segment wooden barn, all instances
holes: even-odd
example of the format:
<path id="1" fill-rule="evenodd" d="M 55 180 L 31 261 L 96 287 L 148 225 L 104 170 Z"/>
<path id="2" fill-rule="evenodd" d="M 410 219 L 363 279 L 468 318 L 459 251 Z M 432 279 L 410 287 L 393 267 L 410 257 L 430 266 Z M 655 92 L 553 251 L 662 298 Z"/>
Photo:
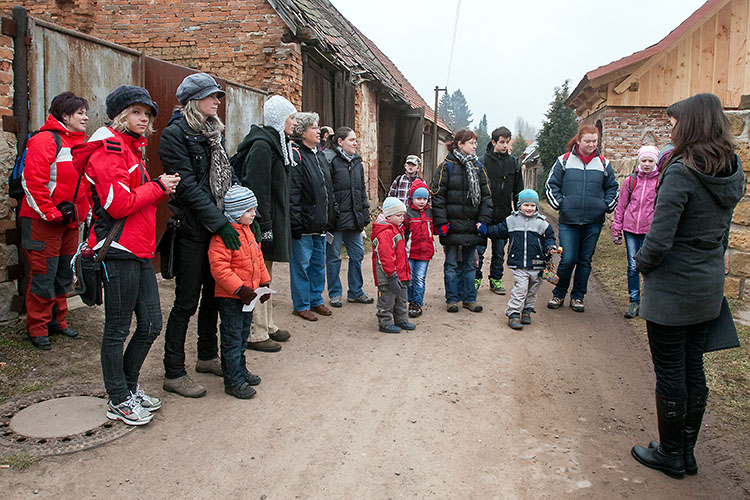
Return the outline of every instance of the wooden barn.
<path id="1" fill-rule="evenodd" d="M 574 109 L 581 122 L 595 125 L 601 132 L 603 154 L 612 161 L 635 158 L 638 147 L 643 144 L 654 144 L 661 147 L 669 142 L 669 121 L 664 109 L 670 104 L 698 93 L 707 92 L 716 94 L 728 110 L 738 108 L 743 95 L 750 93 L 750 48 L 747 43 L 750 30 L 750 0 L 709 0 L 656 45 L 586 73 L 565 104 Z"/>

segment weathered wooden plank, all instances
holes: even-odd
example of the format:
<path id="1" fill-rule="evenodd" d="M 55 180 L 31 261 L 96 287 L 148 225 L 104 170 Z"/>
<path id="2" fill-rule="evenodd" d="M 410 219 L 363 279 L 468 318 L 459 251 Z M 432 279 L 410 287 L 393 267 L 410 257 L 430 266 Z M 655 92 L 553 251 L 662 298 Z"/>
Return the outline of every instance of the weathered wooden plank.
<path id="1" fill-rule="evenodd" d="M 713 16 L 701 27 L 701 59 L 700 92 L 715 92 L 713 73 L 714 75 L 714 53 L 716 40 L 715 35 L 716 30 L 717 16 Z"/>
<path id="2" fill-rule="evenodd" d="M 744 92 L 745 80 L 745 67 L 748 62 L 746 58 L 746 49 L 748 32 L 746 31 L 747 27 L 748 8 L 750 3 L 746 0 L 735 0 L 731 2 L 732 8 L 728 68 L 728 101 L 724 106 L 735 107 L 739 104 L 740 99 Z"/>
<path id="3" fill-rule="evenodd" d="M 690 62 L 689 66 L 690 72 L 690 94 L 694 95 L 701 92 L 701 76 L 703 69 L 701 63 L 701 29 L 696 29 L 691 36 L 691 41 Z"/>
<path id="4" fill-rule="evenodd" d="M 663 90 L 662 91 L 660 105 L 668 105 L 676 101 L 675 81 L 677 72 L 678 51 L 676 47 L 667 53 L 663 74 L 661 86 Z"/>
<path id="5" fill-rule="evenodd" d="M 688 67 L 690 60 L 690 55 L 689 55 L 691 40 L 690 38 L 686 38 L 679 44 L 675 50 L 676 54 L 675 71 L 672 102 L 690 97 L 690 90 L 689 71 Z"/>
<path id="6" fill-rule="evenodd" d="M 730 40 L 730 36 L 732 16 L 732 7 L 731 2 L 722 7 L 718 14 L 717 19 L 715 36 L 716 40 L 714 56 L 714 92 L 721 100 L 724 105 L 728 106 L 728 76 Z"/>
<path id="7" fill-rule="evenodd" d="M 744 65 L 743 88 L 743 94 L 750 94 L 750 44 L 745 38 L 744 48 Z M 745 25 L 744 29 L 746 34 L 750 33 L 750 12 L 748 12 L 745 18 Z"/>

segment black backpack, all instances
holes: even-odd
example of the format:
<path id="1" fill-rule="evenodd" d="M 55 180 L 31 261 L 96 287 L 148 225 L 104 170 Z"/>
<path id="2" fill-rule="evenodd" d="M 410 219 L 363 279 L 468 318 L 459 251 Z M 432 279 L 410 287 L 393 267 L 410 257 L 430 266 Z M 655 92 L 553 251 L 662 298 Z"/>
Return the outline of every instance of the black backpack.
<path id="1" fill-rule="evenodd" d="M 10 197 L 20 201 L 25 195 L 22 183 L 22 176 L 25 165 L 25 161 L 28 150 L 25 146 L 23 150 L 17 157 L 13 168 L 9 176 L 8 183 L 8 193 Z M 29 139 L 39 133 L 44 132 L 48 132 L 52 133 L 56 144 L 56 148 L 55 159 L 62 148 L 61 138 L 58 132 L 50 130 L 32 132 L 28 137 L 26 143 L 27 145 Z"/>

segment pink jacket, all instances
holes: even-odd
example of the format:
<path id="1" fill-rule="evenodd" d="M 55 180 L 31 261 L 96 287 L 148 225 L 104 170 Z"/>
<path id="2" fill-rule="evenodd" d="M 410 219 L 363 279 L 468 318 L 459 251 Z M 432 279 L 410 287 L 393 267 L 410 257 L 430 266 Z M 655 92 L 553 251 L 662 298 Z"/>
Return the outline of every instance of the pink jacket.
<path id="1" fill-rule="evenodd" d="M 618 237 L 623 230 L 635 234 L 646 234 L 650 227 L 653 217 L 659 174 L 658 169 L 645 174 L 639 170 L 636 174 L 636 180 L 632 194 L 630 190 L 631 176 L 626 177 L 622 184 L 612 226 L 613 237 Z"/>

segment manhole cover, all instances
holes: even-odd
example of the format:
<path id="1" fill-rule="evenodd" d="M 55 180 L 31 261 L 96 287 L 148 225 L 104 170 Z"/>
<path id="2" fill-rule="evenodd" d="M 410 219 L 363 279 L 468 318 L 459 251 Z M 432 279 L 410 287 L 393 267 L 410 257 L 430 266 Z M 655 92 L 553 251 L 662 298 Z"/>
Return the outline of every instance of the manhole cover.
<path id="1" fill-rule="evenodd" d="M 105 417 L 106 394 L 98 385 L 80 385 L 35 392 L 13 399 L 0 406 L 0 444 L 5 454 L 24 453 L 34 456 L 44 456 L 64 454 L 91 448 L 118 438 L 133 430 L 132 426 L 110 421 Z"/>

